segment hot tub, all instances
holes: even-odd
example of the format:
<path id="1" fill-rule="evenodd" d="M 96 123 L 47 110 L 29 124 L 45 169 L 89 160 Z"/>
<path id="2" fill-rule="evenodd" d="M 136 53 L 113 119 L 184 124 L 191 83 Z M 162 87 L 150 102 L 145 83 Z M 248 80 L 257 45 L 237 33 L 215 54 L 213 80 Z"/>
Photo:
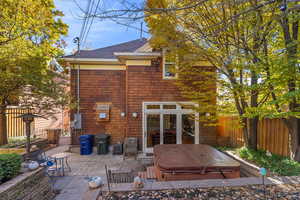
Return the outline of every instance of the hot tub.
<path id="1" fill-rule="evenodd" d="M 178 180 L 186 180 L 209 179 L 217 179 L 236 178 L 240 178 L 240 164 L 236 161 L 223 153 L 208 145 L 200 144 L 165 144 L 161 145 L 156 145 L 154 148 L 154 158 L 155 172 L 157 177 L 159 181 Z"/>

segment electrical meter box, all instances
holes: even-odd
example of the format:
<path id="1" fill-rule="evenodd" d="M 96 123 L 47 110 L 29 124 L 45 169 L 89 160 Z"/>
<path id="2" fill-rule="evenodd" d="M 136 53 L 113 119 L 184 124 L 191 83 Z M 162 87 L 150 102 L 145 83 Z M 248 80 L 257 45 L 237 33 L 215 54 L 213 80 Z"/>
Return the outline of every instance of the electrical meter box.
<path id="1" fill-rule="evenodd" d="M 81 129 L 82 127 L 82 114 L 80 113 L 75 113 L 74 115 L 73 128 L 76 129 Z"/>
<path id="2" fill-rule="evenodd" d="M 109 121 L 110 119 L 110 111 L 111 103 L 103 102 L 99 102 L 97 103 L 96 104 L 96 117 L 97 121 L 101 122 L 104 121 Z"/>

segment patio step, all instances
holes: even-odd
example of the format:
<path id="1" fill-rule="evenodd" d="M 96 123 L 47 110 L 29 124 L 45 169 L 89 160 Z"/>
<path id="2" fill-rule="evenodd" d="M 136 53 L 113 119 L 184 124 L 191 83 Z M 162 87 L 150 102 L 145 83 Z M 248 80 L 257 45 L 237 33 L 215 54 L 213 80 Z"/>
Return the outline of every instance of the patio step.
<path id="1" fill-rule="evenodd" d="M 141 172 L 138 172 L 138 176 L 143 179 L 147 179 L 147 172 L 145 171 Z"/>
<path id="2" fill-rule="evenodd" d="M 149 167 L 147 167 L 147 178 L 150 179 L 156 179 L 157 178 L 155 172 L 155 167 L 153 166 Z"/>
<path id="3" fill-rule="evenodd" d="M 138 176 L 144 179 L 155 179 L 157 178 L 155 173 L 155 169 L 154 166 L 150 166 L 152 167 L 147 167 L 146 171 L 140 172 L 138 172 Z"/>

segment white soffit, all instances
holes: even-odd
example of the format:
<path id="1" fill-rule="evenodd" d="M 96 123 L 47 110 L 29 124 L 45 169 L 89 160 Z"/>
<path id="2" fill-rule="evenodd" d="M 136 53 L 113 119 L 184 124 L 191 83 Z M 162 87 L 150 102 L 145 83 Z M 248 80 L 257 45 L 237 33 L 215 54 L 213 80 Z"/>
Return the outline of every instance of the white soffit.
<path id="1" fill-rule="evenodd" d="M 161 52 L 115 52 L 114 54 L 118 59 L 122 61 L 123 60 L 129 59 L 132 60 L 140 60 L 153 59 L 161 56 Z"/>
<path id="2" fill-rule="evenodd" d="M 81 63 L 91 63 L 108 64 L 120 64 L 119 60 L 117 59 L 109 59 L 93 58 L 64 58 L 62 59 L 72 64 Z"/>

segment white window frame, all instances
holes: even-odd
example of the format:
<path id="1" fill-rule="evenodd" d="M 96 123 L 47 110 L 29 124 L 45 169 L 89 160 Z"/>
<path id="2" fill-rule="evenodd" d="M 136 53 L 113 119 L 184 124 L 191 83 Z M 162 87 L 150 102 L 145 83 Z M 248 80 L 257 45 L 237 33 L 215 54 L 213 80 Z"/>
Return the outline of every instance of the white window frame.
<path id="1" fill-rule="evenodd" d="M 195 144 L 199 144 L 200 141 L 199 136 L 200 138 L 199 119 L 199 113 L 196 112 L 192 109 L 182 109 L 181 106 L 182 104 L 198 106 L 199 105 L 192 102 L 143 102 L 143 116 L 142 120 L 143 142 L 143 151 L 147 153 L 151 153 L 153 152 L 153 148 L 148 148 L 147 145 L 147 140 L 146 136 L 147 136 L 146 130 L 147 132 L 146 122 L 147 114 L 159 114 L 160 116 L 160 132 L 161 136 L 160 139 L 160 143 L 163 144 L 163 114 L 176 114 L 177 118 L 176 117 L 177 123 L 177 132 L 176 137 L 177 144 L 181 144 L 182 142 L 182 114 L 195 114 Z M 160 109 L 147 109 L 147 105 L 160 105 Z M 163 109 L 163 105 L 176 105 L 176 109 Z"/>
<path id="2" fill-rule="evenodd" d="M 175 65 L 176 68 L 176 62 L 166 62 L 166 58 L 165 55 L 167 50 L 165 49 L 163 49 L 163 62 L 162 66 L 163 70 L 161 71 L 163 71 L 162 78 L 166 80 L 170 80 L 175 79 L 179 76 L 177 75 L 179 74 L 175 73 L 175 76 L 165 76 L 166 70 L 166 64 L 170 64 Z"/>

